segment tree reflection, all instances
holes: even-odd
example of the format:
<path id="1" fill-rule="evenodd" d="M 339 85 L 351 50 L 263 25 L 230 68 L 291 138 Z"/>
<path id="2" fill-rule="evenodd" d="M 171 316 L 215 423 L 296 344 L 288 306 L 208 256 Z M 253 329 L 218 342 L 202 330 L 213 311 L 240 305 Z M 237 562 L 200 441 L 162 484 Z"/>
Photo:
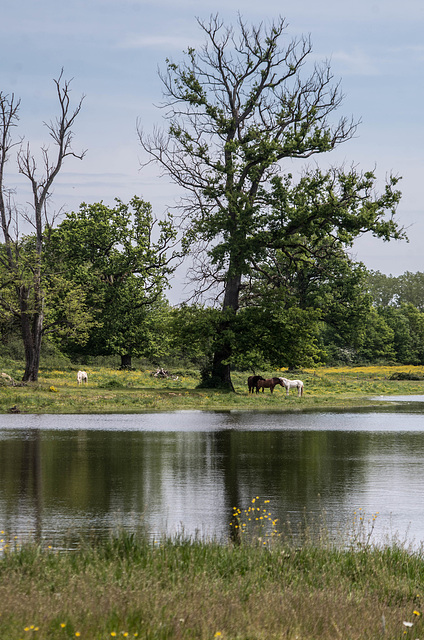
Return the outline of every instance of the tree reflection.
<path id="1" fill-rule="evenodd" d="M 8 528 L 11 533 L 33 533 L 38 542 L 47 535 L 63 536 L 72 526 L 76 535 L 96 529 L 96 534 L 107 535 L 118 526 L 133 528 L 142 525 L 148 533 L 155 536 L 181 526 L 189 536 L 200 530 L 239 543 L 239 529 L 231 524 L 235 508 L 248 509 L 254 496 L 269 501 L 273 518 L 278 518 L 280 525 L 304 523 L 304 516 L 313 517 L 325 509 L 330 527 L 358 506 L 364 506 L 365 491 L 378 486 L 377 502 L 384 499 L 385 485 L 379 480 L 382 474 L 392 478 L 394 467 L 399 468 L 396 484 L 397 495 L 411 496 L 411 473 L 416 478 L 424 474 L 424 464 L 421 453 L 424 447 L 424 432 L 381 432 L 295 429 L 267 430 L 267 417 L 264 413 L 257 429 L 243 429 L 245 415 L 222 412 L 222 430 L 181 430 L 176 431 L 58 430 L 29 429 L 18 431 L 0 429 L 0 528 Z"/>

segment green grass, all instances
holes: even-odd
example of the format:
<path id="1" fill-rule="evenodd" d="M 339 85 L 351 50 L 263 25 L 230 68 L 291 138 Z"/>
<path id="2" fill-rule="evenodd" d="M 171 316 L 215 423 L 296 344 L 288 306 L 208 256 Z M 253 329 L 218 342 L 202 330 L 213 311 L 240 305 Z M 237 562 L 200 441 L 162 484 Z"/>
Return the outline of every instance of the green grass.
<path id="1" fill-rule="evenodd" d="M 284 389 L 278 386 L 272 395 L 267 389 L 264 393 L 249 395 L 247 387 L 248 373 L 234 372 L 232 377 L 236 393 L 207 389 L 197 389 L 200 379 L 196 371 L 178 371 L 178 380 L 160 379 L 151 376 L 151 371 L 119 371 L 102 367 L 87 367 L 89 385 L 77 385 L 75 370 L 40 369 L 39 382 L 13 387 L 5 385 L 0 387 L 0 412 L 5 413 L 15 406 L 20 412 L 39 413 L 134 413 L 146 411 L 169 411 L 183 409 L 222 410 L 236 409 L 245 410 L 273 410 L 284 411 L 345 409 L 376 406 L 382 407 L 381 403 L 374 400 L 374 396 L 397 394 L 424 394 L 424 380 L 389 380 L 390 375 L 395 372 L 407 372 L 424 377 L 424 367 L 392 367 L 325 368 L 288 374 L 285 370 L 260 372 L 265 376 L 282 375 L 301 378 L 305 384 L 305 395 L 299 399 L 294 389 L 286 399 Z M 22 378 L 23 369 L 17 365 L 3 370 L 18 381 Z"/>
<path id="2" fill-rule="evenodd" d="M 9 640 L 23 638 L 52 639 L 79 638 L 95 640 L 117 637 L 179 640 L 242 639 L 332 640 L 336 638 L 355 640 L 377 639 L 419 638 L 424 636 L 421 603 L 424 585 L 424 556 L 422 552 L 411 552 L 395 544 L 381 548 L 351 544 L 338 546 L 324 539 L 316 540 L 305 538 L 300 546 L 289 537 L 279 536 L 268 546 L 256 537 L 240 544 L 223 544 L 179 537 L 155 542 L 134 534 L 121 534 L 102 542 L 84 542 L 73 552 L 61 553 L 29 543 L 15 549 L 8 547 L 0 559 L 0 637 Z M 413 628 L 405 627 L 404 622 L 412 622 Z"/>

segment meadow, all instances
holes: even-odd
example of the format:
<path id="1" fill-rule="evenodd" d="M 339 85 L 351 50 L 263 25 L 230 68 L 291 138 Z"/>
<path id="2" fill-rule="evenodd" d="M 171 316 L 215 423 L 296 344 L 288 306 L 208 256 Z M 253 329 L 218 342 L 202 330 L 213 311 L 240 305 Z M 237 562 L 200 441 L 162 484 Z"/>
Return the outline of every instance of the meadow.
<path id="1" fill-rule="evenodd" d="M 172 370 L 178 379 L 163 379 L 152 376 L 156 369 L 125 371 L 103 367 L 84 367 L 88 375 L 88 384 L 77 385 L 77 370 L 65 369 L 41 368 L 38 382 L 19 385 L 23 371 L 18 364 L 10 364 L 0 370 L 9 375 L 17 382 L 18 386 L 11 386 L 4 378 L 0 391 L 0 413 L 6 413 L 12 409 L 27 413 L 136 413 L 146 411 L 170 411 L 184 409 L 224 410 L 229 409 L 294 411 L 343 409 L 374 406 L 377 402 L 375 396 L 424 393 L 424 366 L 381 366 L 307 369 L 289 373 L 285 369 L 260 372 L 265 377 L 280 376 L 301 378 L 305 384 L 304 396 L 298 399 L 296 390 L 290 390 L 290 396 L 286 398 L 284 388 L 277 386 L 272 395 L 268 389 L 258 394 L 248 395 L 247 378 L 250 372 L 233 372 L 232 378 L 236 393 L 219 390 L 198 388 L 200 376 L 196 370 Z M 394 375 L 413 379 L 390 379 Z"/>

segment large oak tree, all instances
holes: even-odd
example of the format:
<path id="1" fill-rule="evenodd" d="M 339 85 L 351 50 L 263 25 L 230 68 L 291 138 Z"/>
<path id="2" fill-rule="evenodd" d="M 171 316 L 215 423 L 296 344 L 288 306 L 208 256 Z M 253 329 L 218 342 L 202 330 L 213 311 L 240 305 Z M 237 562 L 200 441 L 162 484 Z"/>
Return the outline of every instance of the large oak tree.
<path id="1" fill-rule="evenodd" d="M 206 38 L 203 48 L 188 48 L 182 63 L 167 60 L 166 72 L 161 75 L 164 87 L 167 130 L 147 135 L 139 128 L 140 141 L 151 162 L 156 160 L 183 191 L 181 206 L 188 240 L 196 250 L 195 276 L 199 293 L 211 287 L 221 296 L 222 314 L 213 358 L 211 381 L 231 388 L 232 326 L 239 308 L 241 291 L 249 285 L 249 275 L 266 259 L 267 253 L 282 249 L 292 261 L 304 261 L 314 250 L 312 227 L 320 240 L 325 235 L 329 237 L 328 250 L 351 244 L 357 235 L 369 231 L 386 239 L 402 235 L 392 218 L 400 195 L 395 189 L 396 179 L 390 177 L 382 196 L 375 194 L 376 177 L 373 172 L 359 173 L 354 169 L 348 171 L 308 172 L 296 183 L 286 170 L 293 168 L 293 159 L 303 159 L 330 151 L 353 136 L 358 125 L 351 119 L 333 117 L 343 98 L 338 81 L 334 83 L 329 63 L 319 65 L 308 62 L 312 51 L 310 38 L 289 39 L 286 21 L 281 18 L 269 24 L 249 27 L 239 16 L 237 27 L 225 26 L 218 16 L 212 16 L 208 22 L 197 21 Z"/>

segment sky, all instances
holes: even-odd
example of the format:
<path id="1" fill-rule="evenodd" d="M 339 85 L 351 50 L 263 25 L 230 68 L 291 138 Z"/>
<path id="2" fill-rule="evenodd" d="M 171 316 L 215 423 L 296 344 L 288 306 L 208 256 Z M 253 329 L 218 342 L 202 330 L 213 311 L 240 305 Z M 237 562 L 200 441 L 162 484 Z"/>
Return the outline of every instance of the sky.
<path id="1" fill-rule="evenodd" d="M 236 24 L 238 13 L 249 24 L 267 23 L 281 16 L 285 18 L 289 38 L 311 35 L 312 60 L 318 62 L 329 60 L 336 81 L 340 80 L 345 100 L 337 113 L 361 121 L 355 137 L 327 155 L 314 156 L 313 163 L 324 168 L 331 165 L 357 166 L 359 170 L 376 170 L 381 189 L 389 173 L 402 177 L 400 188 L 403 195 L 397 211 L 397 221 L 406 228 L 409 241 L 384 242 L 365 235 L 354 244 L 353 257 L 371 269 L 394 275 L 424 270 L 424 207 L 422 193 L 424 177 L 424 2 L 420 0 L 357 0 L 354 4 L 337 0 L 303 0 L 287 3 L 276 0 L 213 0 L 171 2 L 167 0 L 15 0 L 3 5 L 0 26 L 0 92 L 21 98 L 20 119 L 16 134 L 29 142 L 34 153 L 50 139 L 43 123 L 56 118 L 57 104 L 53 81 L 64 68 L 64 78 L 72 79 L 71 96 L 76 105 L 84 94 L 83 108 L 75 124 L 74 151 L 88 150 L 83 160 L 68 158 L 55 184 L 51 205 L 55 210 L 76 211 L 81 203 L 103 202 L 113 207 L 115 197 L 127 202 L 134 194 L 149 201 L 158 217 L 176 204 L 178 189 L 155 165 L 140 168 L 145 158 L 137 136 L 137 120 L 146 132 L 165 125 L 160 106 L 163 96 L 158 70 L 165 68 L 165 60 L 181 61 L 188 47 L 200 47 L 205 40 L 196 19 L 206 20 L 217 12 L 227 25 Z M 8 186 L 16 188 L 16 201 L 22 205 L 29 199 L 28 184 L 18 175 L 12 153 L 5 178 Z M 187 265 L 182 265 L 172 281 L 168 297 L 174 305 L 186 298 L 190 292 L 184 284 Z M 290 169 L 295 175 L 306 166 L 300 159 Z"/>

